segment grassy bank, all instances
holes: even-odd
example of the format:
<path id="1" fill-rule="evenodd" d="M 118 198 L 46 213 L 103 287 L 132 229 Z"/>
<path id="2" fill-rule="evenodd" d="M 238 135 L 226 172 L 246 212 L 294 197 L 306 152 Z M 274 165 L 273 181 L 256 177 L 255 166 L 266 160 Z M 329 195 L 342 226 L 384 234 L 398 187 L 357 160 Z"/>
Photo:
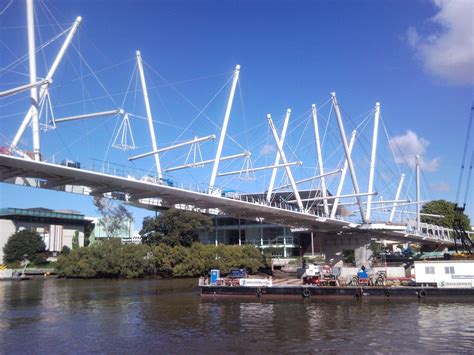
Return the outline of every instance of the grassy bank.
<path id="1" fill-rule="evenodd" d="M 118 240 L 109 240 L 100 242 L 87 247 L 79 248 L 59 257 L 56 265 L 57 273 L 61 277 L 82 278 L 136 278 L 159 275 L 170 277 L 192 277 L 206 275 L 214 268 L 220 269 L 222 273 L 226 273 L 232 268 L 245 268 L 251 272 L 255 272 L 259 269 L 267 267 L 267 262 L 265 256 L 253 246 L 206 245 L 199 243 L 194 243 L 190 247 L 176 246 L 172 247 L 164 244 L 154 245 L 136 245 L 132 244 L 124 245 Z"/>

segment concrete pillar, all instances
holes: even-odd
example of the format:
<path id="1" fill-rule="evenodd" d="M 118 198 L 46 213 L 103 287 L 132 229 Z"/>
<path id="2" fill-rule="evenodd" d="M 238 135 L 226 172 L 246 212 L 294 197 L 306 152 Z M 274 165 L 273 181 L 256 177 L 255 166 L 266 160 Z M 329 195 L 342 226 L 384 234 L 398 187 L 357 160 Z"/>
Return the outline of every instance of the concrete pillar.
<path id="1" fill-rule="evenodd" d="M 239 225 L 238 232 L 238 237 L 239 247 L 241 244 L 241 221 L 239 216 L 238 221 L 238 227 Z"/>
<path id="2" fill-rule="evenodd" d="M 217 222 L 217 215 L 215 215 L 215 244 L 217 247 L 218 243 L 218 237 Z"/>
<path id="3" fill-rule="evenodd" d="M 354 249 L 354 255 L 355 259 L 356 267 L 360 267 L 364 266 L 366 267 L 370 266 L 369 263 L 369 259 L 372 255 L 373 254 L 372 250 L 368 249 L 370 244 L 366 244 Z"/>

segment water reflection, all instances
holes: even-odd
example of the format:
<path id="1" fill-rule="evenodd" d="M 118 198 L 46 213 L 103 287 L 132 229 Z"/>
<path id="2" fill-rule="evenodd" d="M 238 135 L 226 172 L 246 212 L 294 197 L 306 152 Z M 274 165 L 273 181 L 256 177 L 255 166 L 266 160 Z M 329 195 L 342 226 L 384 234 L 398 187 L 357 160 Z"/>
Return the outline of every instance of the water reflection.
<path id="1" fill-rule="evenodd" d="M 452 303 L 448 304 L 437 302 L 432 302 L 417 309 L 417 317 L 419 336 L 419 341 L 427 348 L 437 351 L 439 348 L 438 342 L 433 340 L 437 339 L 450 338 L 452 341 L 452 351 L 458 348 L 474 350 L 473 340 L 474 330 L 474 322 L 472 313 L 466 311 L 465 307 L 461 306 L 457 303 Z"/>
<path id="2" fill-rule="evenodd" d="M 374 351 L 389 352 L 468 351 L 474 348 L 472 337 L 474 330 L 472 301 L 443 301 L 355 300 L 268 300 L 229 298 L 201 299 L 193 280 L 33 280 L 28 282 L 0 283 L 0 353 L 23 352 L 72 352 L 111 352 L 115 353 L 140 352 L 284 352 L 347 351 L 351 352 Z"/>

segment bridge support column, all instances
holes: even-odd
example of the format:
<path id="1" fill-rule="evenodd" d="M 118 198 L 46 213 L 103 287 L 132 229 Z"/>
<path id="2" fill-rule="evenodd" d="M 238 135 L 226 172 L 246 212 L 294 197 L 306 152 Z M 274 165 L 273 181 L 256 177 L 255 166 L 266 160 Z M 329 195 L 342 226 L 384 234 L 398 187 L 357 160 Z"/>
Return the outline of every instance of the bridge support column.
<path id="1" fill-rule="evenodd" d="M 239 247 L 242 243 L 242 239 L 241 241 L 242 234 L 241 227 L 241 220 L 239 216 L 238 221 L 238 239 Z"/>
<path id="2" fill-rule="evenodd" d="M 356 265 L 361 264 L 367 265 L 368 257 L 371 257 L 363 250 L 367 249 L 370 242 L 370 235 L 339 235 L 327 233 L 319 234 L 320 242 L 320 252 L 325 255 L 326 262 L 332 261 L 333 264 L 345 259 L 344 258 L 344 252 L 348 250 L 353 251 Z"/>
<path id="3" fill-rule="evenodd" d="M 369 260 L 373 253 L 371 249 L 370 251 L 369 244 L 370 246 L 370 240 L 369 243 L 360 246 L 354 249 L 354 254 L 356 267 L 360 268 L 361 267 L 363 266 L 368 267 Z"/>

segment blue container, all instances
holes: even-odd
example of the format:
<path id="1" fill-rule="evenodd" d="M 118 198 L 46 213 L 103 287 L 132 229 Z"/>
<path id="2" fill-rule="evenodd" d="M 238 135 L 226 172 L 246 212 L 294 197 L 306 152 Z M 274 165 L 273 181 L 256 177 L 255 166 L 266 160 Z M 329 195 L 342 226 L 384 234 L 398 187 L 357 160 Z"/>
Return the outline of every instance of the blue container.
<path id="1" fill-rule="evenodd" d="M 216 285 L 217 281 L 220 277 L 220 270 L 216 269 L 214 269 L 210 271 L 210 284 L 212 285 Z"/>

